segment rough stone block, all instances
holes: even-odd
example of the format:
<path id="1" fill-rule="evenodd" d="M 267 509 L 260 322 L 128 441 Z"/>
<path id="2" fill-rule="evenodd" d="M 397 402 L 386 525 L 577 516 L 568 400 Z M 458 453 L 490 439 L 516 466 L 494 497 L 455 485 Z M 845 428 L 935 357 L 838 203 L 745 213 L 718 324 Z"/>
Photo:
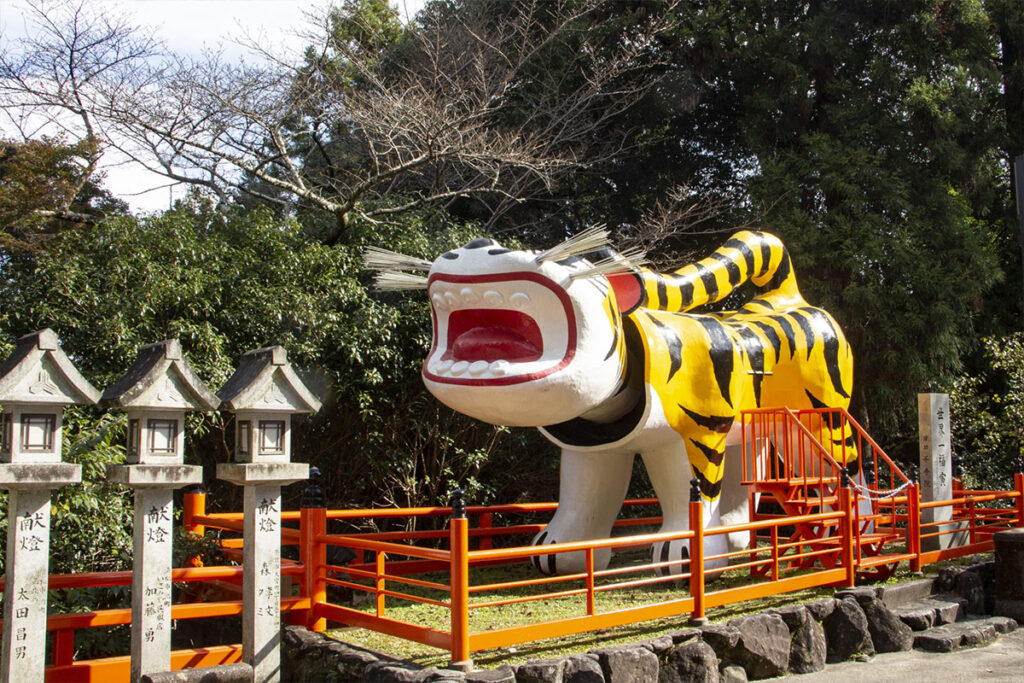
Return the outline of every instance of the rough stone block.
<path id="1" fill-rule="evenodd" d="M 515 670 L 507 664 L 503 664 L 495 669 L 488 669 L 478 670 L 466 673 L 464 679 L 468 683 L 517 683 Z"/>
<path id="2" fill-rule="evenodd" d="M 648 649 L 656 655 L 660 657 L 666 654 L 676 644 L 671 636 L 666 634 L 641 643 L 640 645 Z"/>
<path id="3" fill-rule="evenodd" d="M 595 655 L 589 654 L 578 654 L 570 656 L 567 660 L 564 678 L 564 683 L 605 683 L 603 671 L 599 661 Z"/>
<path id="4" fill-rule="evenodd" d="M 797 629 L 803 626 L 809 617 L 807 609 L 804 605 L 788 605 L 779 608 L 768 610 L 768 613 L 779 615 L 792 633 Z"/>
<path id="5" fill-rule="evenodd" d="M 659 675 L 659 663 L 658 658 L 652 651 L 637 644 L 596 650 L 591 652 L 597 655 L 607 683 L 656 683 Z"/>
<path id="6" fill-rule="evenodd" d="M 957 576 L 955 589 L 958 594 L 967 600 L 966 610 L 968 614 L 985 614 L 985 593 L 982 578 L 978 572 L 972 571 L 964 571 Z"/>
<path id="7" fill-rule="evenodd" d="M 676 645 L 682 644 L 698 637 L 701 633 L 701 629 L 693 628 L 691 629 L 687 629 L 671 632 L 668 634 L 672 639 L 673 643 Z"/>
<path id="8" fill-rule="evenodd" d="M 564 674 L 567 666 L 567 661 L 564 657 L 555 659 L 533 660 L 516 668 L 516 683 L 563 683 Z"/>
<path id="9" fill-rule="evenodd" d="M 862 605 L 868 624 L 873 646 L 878 653 L 893 652 L 909 650 L 913 644 L 913 630 L 906 624 L 878 598 L 873 598 Z"/>
<path id="10" fill-rule="evenodd" d="M 845 661 L 856 655 L 868 655 L 875 654 L 866 616 L 856 600 L 851 597 L 836 601 L 835 609 L 823 622 L 828 647 L 827 662 Z"/>
<path id="11" fill-rule="evenodd" d="M 253 675 L 253 671 L 250 665 L 243 663 L 235 663 L 204 668 L 190 669 L 168 672 L 145 674 L 140 677 L 139 683 L 251 683 Z"/>
<path id="12" fill-rule="evenodd" d="M 821 623 L 835 610 L 836 600 L 832 598 L 825 598 L 806 603 L 804 605 L 810 615 Z"/>
<path id="13" fill-rule="evenodd" d="M 744 668 L 749 679 L 753 680 L 778 676 L 785 672 L 788 666 L 790 654 L 790 635 L 788 627 L 778 614 L 756 614 L 735 619 L 728 624 L 740 634 L 739 643 L 723 658 L 730 663 L 736 663 Z"/>
<path id="14" fill-rule="evenodd" d="M 1012 618 L 1004 616 L 992 616 L 985 620 L 992 624 L 998 633 L 1004 634 L 1014 631 L 1019 626 L 1016 620 Z"/>
<path id="15" fill-rule="evenodd" d="M 723 667 L 720 672 L 720 683 L 747 683 L 748 679 L 745 671 L 742 667 L 734 665 Z"/>
<path id="16" fill-rule="evenodd" d="M 669 654 L 665 664 L 661 669 L 658 683 L 719 683 L 720 677 L 718 666 L 719 662 L 715 651 L 708 643 L 698 640 L 692 640 L 676 647 Z"/>
<path id="17" fill-rule="evenodd" d="M 702 639 L 717 653 L 724 654 L 732 650 L 738 644 L 740 637 L 739 631 L 730 625 L 720 624 L 709 624 L 700 629 Z"/>
<path id="18" fill-rule="evenodd" d="M 789 670 L 794 673 L 810 673 L 824 670 L 827 653 L 827 641 L 823 624 L 808 616 L 804 623 L 791 632 L 789 666 Z"/>
<path id="19" fill-rule="evenodd" d="M 911 603 L 896 608 L 895 613 L 902 621 L 914 631 L 920 632 L 931 628 L 935 625 L 936 615 L 936 611 L 934 607 L 918 603 Z"/>

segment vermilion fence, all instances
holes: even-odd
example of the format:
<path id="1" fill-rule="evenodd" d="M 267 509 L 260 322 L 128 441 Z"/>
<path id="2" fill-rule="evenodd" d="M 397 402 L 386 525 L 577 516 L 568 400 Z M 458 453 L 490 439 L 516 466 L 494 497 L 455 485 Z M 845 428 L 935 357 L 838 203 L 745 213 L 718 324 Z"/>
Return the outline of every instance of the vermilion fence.
<path id="1" fill-rule="evenodd" d="M 320 631 L 332 624 L 367 628 L 449 651 L 454 662 L 467 661 L 473 652 L 670 616 L 703 617 L 707 610 L 727 604 L 819 586 L 848 586 L 873 567 L 906 560 L 915 571 L 927 563 L 992 550 L 992 533 L 1024 524 L 1024 475 L 1017 474 L 1011 491 L 972 491 L 957 489 L 951 501 L 920 502 L 917 485 L 909 482 L 898 493 L 867 507 L 859 488 L 842 486 L 842 478 L 817 472 L 819 490 L 806 492 L 830 499 L 813 514 L 764 516 L 743 524 L 670 533 L 653 533 L 539 547 L 525 544 L 543 526 L 529 517 L 555 509 L 555 503 L 468 507 L 464 516 L 447 507 L 377 510 L 329 510 L 311 506 L 282 516 L 298 527 L 282 529 L 282 543 L 297 546 L 298 561 L 284 561 L 282 574 L 295 585 L 294 595 L 282 598 L 283 619 Z M 47 681 L 113 681 L 130 679 L 128 656 L 74 661 L 74 633 L 80 629 L 130 623 L 129 608 L 50 616 L 47 627 L 54 635 Z M 241 514 L 205 514 L 205 494 L 186 494 L 183 525 L 194 532 L 217 529 L 223 534 L 241 533 Z M 216 586 L 224 598 L 240 581 L 240 566 L 177 568 L 174 582 Z M 171 659 L 174 668 L 197 667 L 239 661 L 240 645 L 178 650 Z M 365 526 L 391 518 L 406 521 L 450 517 L 445 529 L 331 534 L 328 525 Z M 570 575 L 552 576 L 510 571 L 544 555 L 582 552 L 582 570 Z M 171 616 L 177 620 L 241 614 L 241 599 L 174 604 Z M 50 577 L 51 590 L 130 584 L 130 571 Z M 703 557 L 701 540 L 710 535 L 747 533 L 754 543 L 747 549 Z M 652 543 L 691 540 L 692 558 L 661 562 L 649 559 Z M 659 524 L 661 518 L 653 515 L 619 519 L 618 531 Z M 557 618 L 534 619 L 530 606 L 539 601 L 562 605 Z M 941 507 L 953 509 L 953 520 L 938 523 L 922 522 L 922 510 Z M 942 550 L 922 551 L 924 540 L 954 534 L 957 545 Z M 594 555 L 612 548 L 616 558 L 607 569 L 594 569 Z M 627 508 L 642 514 L 656 500 L 627 501 Z M 226 537 L 222 542 L 228 553 L 237 552 L 241 541 Z M 690 520 L 702 520 L 700 500 L 691 503 Z M 427 616 L 409 617 L 409 604 L 418 604 Z M 343 547 L 348 561 L 335 560 Z M 358 607 L 352 595 L 368 598 Z M 488 570 L 502 564 L 503 575 Z"/>

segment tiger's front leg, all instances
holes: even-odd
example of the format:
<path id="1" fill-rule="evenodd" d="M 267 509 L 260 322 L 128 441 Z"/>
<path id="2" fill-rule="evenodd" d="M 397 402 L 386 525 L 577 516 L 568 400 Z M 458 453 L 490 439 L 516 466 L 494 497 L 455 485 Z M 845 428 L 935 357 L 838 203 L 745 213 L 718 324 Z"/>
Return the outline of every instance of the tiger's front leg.
<path id="1" fill-rule="evenodd" d="M 690 463 L 681 441 L 654 449 L 645 450 L 642 454 L 645 466 L 661 506 L 663 522 L 659 532 L 671 532 L 686 531 L 690 529 L 689 505 L 692 474 Z M 689 540 L 681 539 L 655 543 L 652 549 L 652 561 L 656 563 L 685 561 L 690 557 Z M 703 499 L 703 529 L 720 525 L 719 506 L 720 501 L 717 497 L 713 500 Z M 727 541 L 724 535 L 706 536 L 703 544 L 705 557 L 727 552 Z M 675 564 L 658 570 L 661 575 L 678 575 L 690 572 L 687 564 Z M 705 562 L 705 568 L 723 565 L 728 561 Z"/>
<path id="2" fill-rule="evenodd" d="M 628 489 L 634 455 L 613 453 L 585 453 L 563 449 L 561 459 L 559 505 L 553 519 L 533 540 L 533 545 L 538 545 L 608 538 Z M 581 572 L 585 570 L 585 552 L 573 552 L 533 556 L 533 563 L 538 570 L 549 575 Z M 594 551 L 594 570 L 607 568 L 611 554 L 609 548 Z"/>

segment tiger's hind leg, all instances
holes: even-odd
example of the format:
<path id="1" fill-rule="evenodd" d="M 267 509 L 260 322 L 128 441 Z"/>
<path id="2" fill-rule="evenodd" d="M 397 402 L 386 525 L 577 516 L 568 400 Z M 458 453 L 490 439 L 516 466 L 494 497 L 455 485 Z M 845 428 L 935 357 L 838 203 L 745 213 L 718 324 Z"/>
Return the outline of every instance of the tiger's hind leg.
<path id="1" fill-rule="evenodd" d="M 690 463 L 680 441 L 657 448 L 645 449 L 641 454 L 650 479 L 657 495 L 661 506 L 663 521 L 660 532 L 688 531 L 690 527 L 689 503 L 690 481 L 692 474 Z M 679 575 L 690 571 L 683 561 L 690 559 L 689 539 L 656 542 L 652 549 L 652 559 L 654 563 L 672 562 L 677 563 L 658 569 L 661 575 Z M 719 498 L 710 501 L 705 499 L 702 506 L 703 516 L 702 524 L 704 528 L 720 525 L 719 508 Z M 726 552 L 727 544 L 724 535 L 705 537 L 704 548 L 705 557 Z M 706 562 L 705 567 L 710 568 L 724 565 L 726 560 Z"/>

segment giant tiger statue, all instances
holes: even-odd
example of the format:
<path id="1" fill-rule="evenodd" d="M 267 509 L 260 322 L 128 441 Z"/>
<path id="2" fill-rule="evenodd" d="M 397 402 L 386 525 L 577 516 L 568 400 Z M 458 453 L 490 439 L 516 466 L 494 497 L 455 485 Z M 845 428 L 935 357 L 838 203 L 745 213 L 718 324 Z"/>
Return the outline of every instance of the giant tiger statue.
<path id="1" fill-rule="evenodd" d="M 747 521 L 748 495 L 740 483 L 739 412 L 763 406 L 800 408 L 847 407 L 852 389 L 852 354 L 835 320 L 826 311 L 809 305 L 800 294 L 787 250 L 775 235 L 750 231 L 737 232 L 710 256 L 666 275 L 634 266 L 630 258 L 607 249 L 606 232 L 593 229 L 547 251 L 513 251 L 483 237 L 444 254 L 431 263 L 379 250 L 367 254 L 367 265 L 383 271 L 377 282 L 383 288 L 427 287 L 433 315 L 433 344 L 422 370 L 423 381 L 434 396 L 457 411 L 493 424 L 536 427 L 562 450 L 558 511 L 533 543 L 546 544 L 608 537 L 626 494 L 635 454 L 640 453 L 663 511 L 662 532 L 688 530 L 690 479 L 696 477 L 703 498 L 704 527 Z M 749 280 L 759 291 L 737 311 L 698 314 L 695 309 L 721 300 Z M 547 574 L 583 571 L 582 552 L 535 557 L 536 567 Z M 744 547 L 750 538 L 744 534 L 706 536 L 705 556 Z M 653 550 L 654 563 L 687 558 L 688 540 L 657 544 Z M 595 568 L 607 567 L 610 551 L 595 552 Z M 396 270 L 430 269 L 426 280 Z M 826 435 L 838 444 L 850 436 L 838 431 Z M 599 261 L 580 258 L 593 253 L 604 255 Z"/>

